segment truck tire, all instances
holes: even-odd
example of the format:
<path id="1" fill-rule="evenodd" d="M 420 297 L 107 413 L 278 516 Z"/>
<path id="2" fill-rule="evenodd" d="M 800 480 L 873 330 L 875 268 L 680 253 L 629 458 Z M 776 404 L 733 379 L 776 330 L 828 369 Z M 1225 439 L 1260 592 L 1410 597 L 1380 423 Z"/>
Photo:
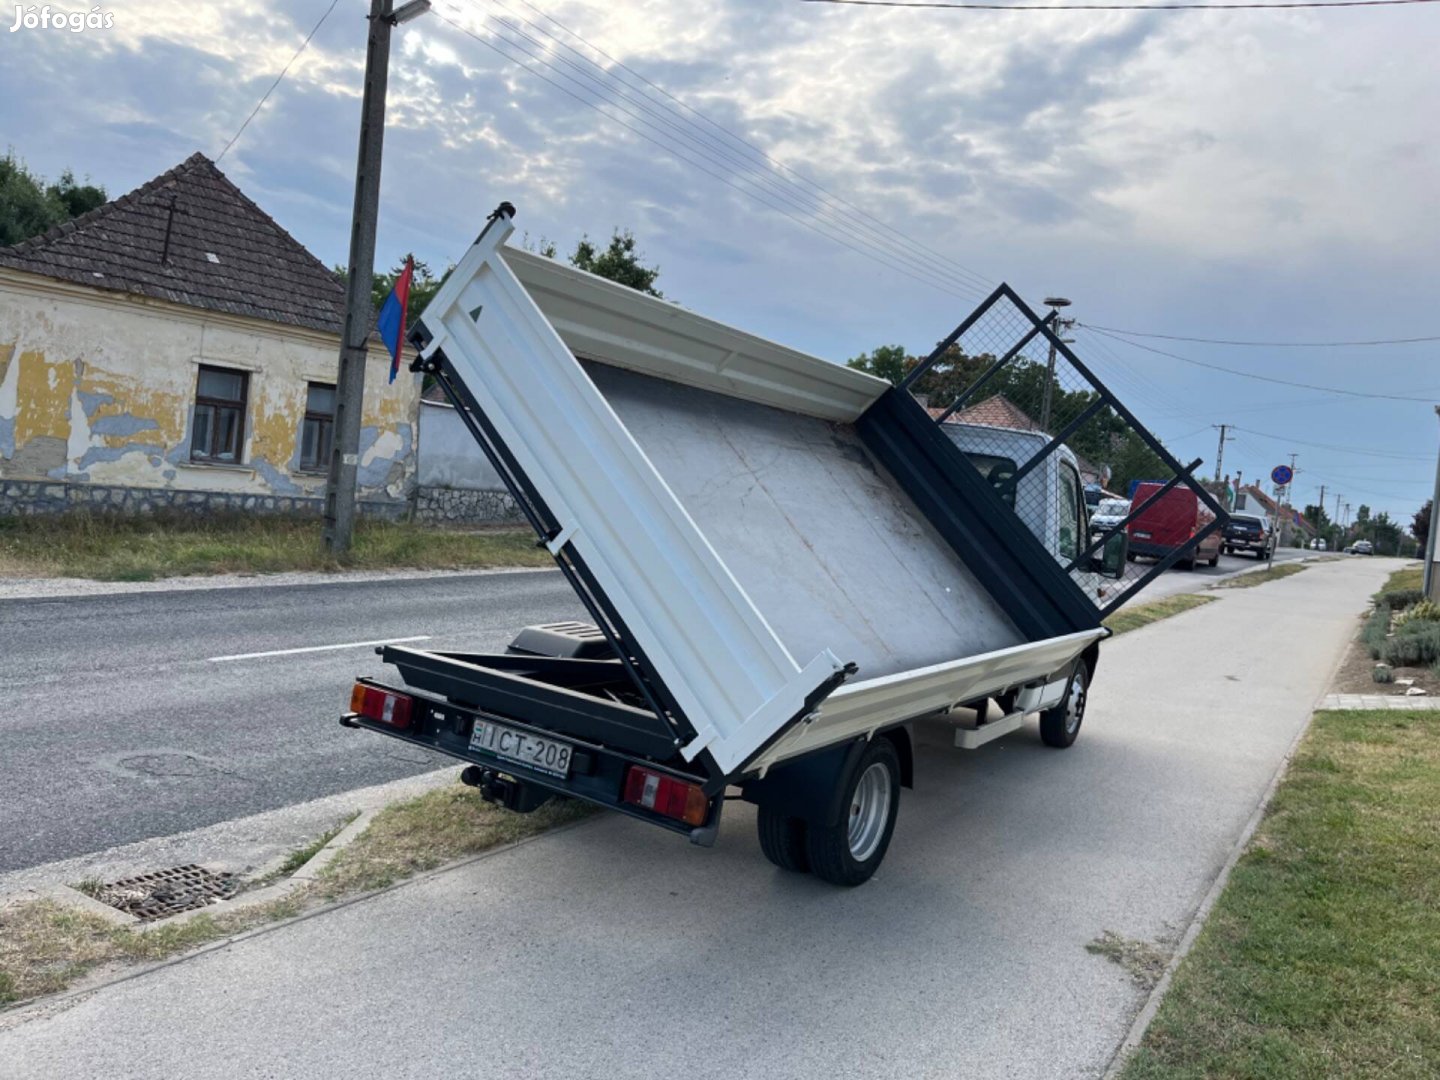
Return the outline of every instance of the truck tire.
<path id="1" fill-rule="evenodd" d="M 806 849 L 807 825 L 802 819 L 786 815 L 768 806 L 762 804 L 758 809 L 757 828 L 760 846 L 767 859 L 782 870 L 800 873 L 808 872 L 810 867 Z"/>
<path id="2" fill-rule="evenodd" d="M 1088 690 L 1088 668 L 1082 662 L 1077 668 L 1066 690 L 1065 696 L 1059 704 L 1040 714 L 1040 734 L 1045 745 L 1055 748 L 1066 748 L 1072 745 L 1078 736 L 1083 719 Z"/>
<path id="3" fill-rule="evenodd" d="M 807 825 L 805 845 L 811 872 L 823 881 L 841 886 L 855 886 L 869 880 L 883 859 L 893 834 L 898 808 L 901 780 L 899 757 L 893 743 L 888 738 L 876 737 L 870 741 L 845 780 L 845 799 L 840 820 L 834 826 Z"/>
<path id="4" fill-rule="evenodd" d="M 1207 562 L 1207 566 L 1212 568 L 1217 566 L 1219 561 L 1220 555 L 1218 549 L 1215 554 Z"/>

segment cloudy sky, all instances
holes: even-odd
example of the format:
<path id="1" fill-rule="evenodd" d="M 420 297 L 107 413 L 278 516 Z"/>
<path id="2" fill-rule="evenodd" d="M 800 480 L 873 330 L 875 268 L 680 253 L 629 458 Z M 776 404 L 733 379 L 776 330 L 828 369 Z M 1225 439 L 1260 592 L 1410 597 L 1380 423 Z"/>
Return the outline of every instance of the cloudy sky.
<path id="1" fill-rule="evenodd" d="M 384 263 L 410 250 L 439 268 L 457 258 L 498 200 L 516 203 L 520 229 L 569 249 L 581 234 L 632 228 L 668 296 L 707 314 L 838 361 L 887 342 L 922 351 L 947 332 L 994 282 L 1007 281 L 1032 302 L 1060 292 L 1082 324 L 1189 337 L 1295 342 L 1440 336 L 1440 64 L 1440 5 L 1324 11 L 999 13 L 873 9 L 772 0 L 469 0 L 435 0 L 435 12 L 396 31 L 379 249 Z M 120 194 L 199 150 L 217 156 L 332 0 L 113 0 L 111 30 L 12 32 L 14 5 L 0 7 L 0 141 L 46 176 L 70 168 Z M 1370 348 L 1247 348 L 1148 338 L 1153 353 L 1085 328 L 1076 347 L 1182 458 L 1215 458 L 1217 422 L 1238 426 L 1224 463 L 1249 478 L 1298 453 L 1297 503 L 1326 491 L 1408 520 L 1433 485 L 1440 379 L 1440 342 Z M 346 259 L 367 0 L 338 0 L 311 44 L 220 166 L 326 263 Z M 1259 381 L 1202 368 L 1186 360 L 1366 395 L 1370 398 Z M 639 82 L 642 76 L 705 116 L 704 120 Z"/>

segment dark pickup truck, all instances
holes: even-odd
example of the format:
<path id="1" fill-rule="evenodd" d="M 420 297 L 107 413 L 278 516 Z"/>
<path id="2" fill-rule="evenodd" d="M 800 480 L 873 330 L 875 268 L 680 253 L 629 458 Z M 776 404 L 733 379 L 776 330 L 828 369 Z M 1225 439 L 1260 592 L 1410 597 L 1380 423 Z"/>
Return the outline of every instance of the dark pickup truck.
<path id="1" fill-rule="evenodd" d="M 1273 531 L 1266 520 L 1260 517 L 1247 515 L 1232 515 L 1223 530 L 1223 549 L 1226 554 L 1234 554 L 1241 551 L 1252 552 L 1262 561 L 1271 557 L 1275 546 L 1275 539 Z"/>

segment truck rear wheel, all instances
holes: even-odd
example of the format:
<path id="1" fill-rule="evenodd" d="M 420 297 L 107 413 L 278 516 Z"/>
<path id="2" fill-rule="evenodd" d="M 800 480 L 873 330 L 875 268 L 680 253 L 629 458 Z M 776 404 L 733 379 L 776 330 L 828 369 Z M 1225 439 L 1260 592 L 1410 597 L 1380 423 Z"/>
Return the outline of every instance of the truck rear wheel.
<path id="1" fill-rule="evenodd" d="M 901 780 L 899 757 L 891 739 L 878 737 L 870 741 L 845 782 L 845 798 L 840 820 L 830 827 L 810 823 L 806 828 L 806 852 L 812 873 L 826 882 L 847 886 L 860 885 L 871 877 L 883 859 L 893 834 L 898 808 Z"/>
<path id="2" fill-rule="evenodd" d="M 789 816 L 763 804 L 758 808 L 757 829 L 761 848 L 766 857 L 776 866 L 787 871 L 802 873 L 808 872 L 810 868 L 806 847 L 807 823 L 802 819 Z"/>
<path id="3" fill-rule="evenodd" d="M 1048 747 L 1063 748 L 1071 746 L 1078 736 L 1084 713 L 1088 690 L 1088 669 L 1082 662 L 1077 668 L 1067 688 L 1065 697 L 1059 704 L 1040 714 L 1040 732 L 1042 740 Z"/>

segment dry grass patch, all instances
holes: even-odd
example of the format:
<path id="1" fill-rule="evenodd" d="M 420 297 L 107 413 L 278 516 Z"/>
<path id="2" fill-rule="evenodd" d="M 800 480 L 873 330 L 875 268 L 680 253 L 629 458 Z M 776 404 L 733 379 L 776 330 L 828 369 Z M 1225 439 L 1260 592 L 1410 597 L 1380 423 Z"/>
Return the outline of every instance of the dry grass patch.
<path id="1" fill-rule="evenodd" d="M 1140 628 L 1214 601 L 1216 597 L 1195 593 L 1183 593 L 1147 603 L 1126 606 L 1104 620 L 1104 625 L 1118 635 Z"/>
<path id="2" fill-rule="evenodd" d="M 1170 954 L 1160 946 L 1144 941 L 1129 939 L 1107 930 L 1098 938 L 1086 945 L 1087 952 L 1105 957 L 1125 969 L 1136 984 L 1148 989 L 1155 986 L 1163 975 Z"/>
<path id="3" fill-rule="evenodd" d="M 503 528 L 459 530 L 399 522 L 359 521 L 352 552 L 341 562 L 323 549 L 318 518 L 228 514 L 194 517 L 171 513 L 142 517 L 125 517 L 78 512 L 64 515 L 0 518 L 0 576 L 23 577 L 59 576 L 142 582 L 165 577 L 232 572 L 259 573 L 353 569 L 471 569 L 497 567 L 547 567 L 554 564 L 547 552 L 537 549 L 530 530 Z"/>
<path id="4" fill-rule="evenodd" d="M 529 815 L 513 814 L 483 801 L 475 790 L 456 783 L 384 809 L 357 840 L 342 850 L 320 874 L 318 886 L 328 898 L 381 888 L 409 876 L 503 843 L 509 843 L 589 815 L 595 808 L 580 801 L 554 800 Z"/>
<path id="5" fill-rule="evenodd" d="M 1249 588 L 1297 574 L 1306 569 L 1305 564 L 1298 562 L 1287 562 L 1264 570 L 1250 571 L 1217 583 L 1211 588 Z"/>

